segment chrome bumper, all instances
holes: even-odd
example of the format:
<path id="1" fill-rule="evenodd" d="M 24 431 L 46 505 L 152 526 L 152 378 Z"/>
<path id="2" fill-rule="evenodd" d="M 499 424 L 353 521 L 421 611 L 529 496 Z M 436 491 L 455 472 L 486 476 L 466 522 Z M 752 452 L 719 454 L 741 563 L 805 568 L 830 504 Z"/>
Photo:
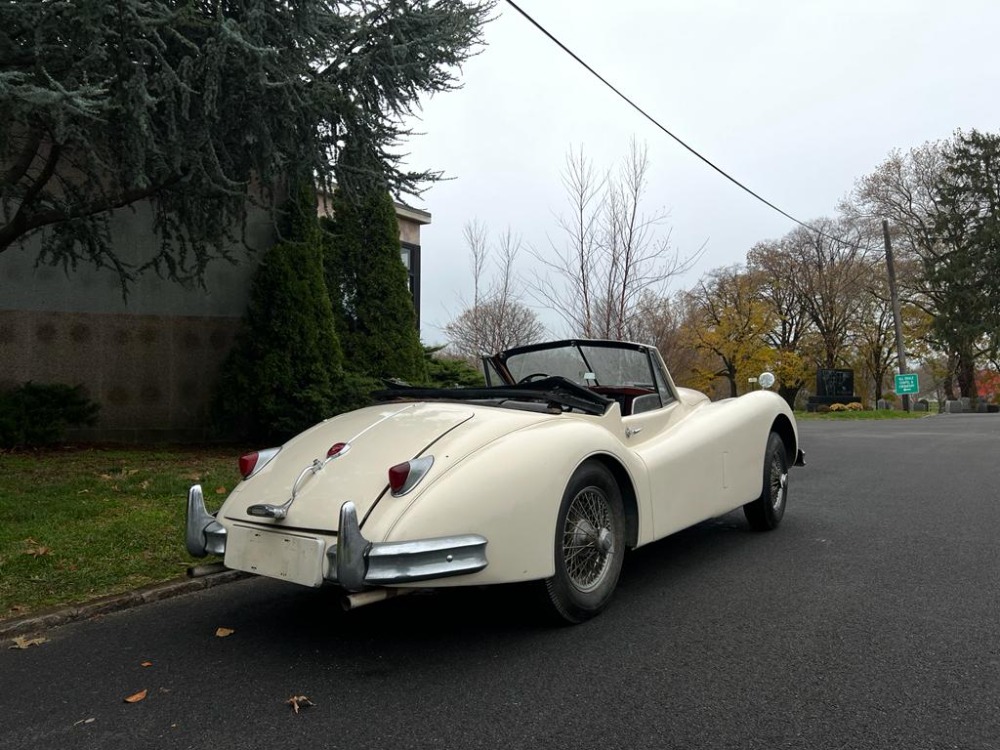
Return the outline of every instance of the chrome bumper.
<path id="1" fill-rule="evenodd" d="M 336 543 L 325 551 L 328 564 L 324 579 L 336 583 L 352 593 L 369 587 L 416 582 L 475 573 L 487 567 L 486 549 L 487 539 L 479 535 L 471 534 L 398 542 L 369 542 L 361 533 L 356 507 L 353 502 L 345 502 L 340 508 L 340 522 Z M 205 508 L 201 485 L 194 485 L 188 495 L 186 540 L 188 552 L 198 558 L 208 554 L 224 555 L 226 545 L 226 531 Z"/>
<path id="2" fill-rule="evenodd" d="M 487 538 L 472 534 L 399 542 L 371 543 L 361 533 L 354 503 L 346 501 L 341 508 L 337 543 L 325 552 L 330 564 L 327 579 L 336 582 L 349 591 L 359 591 L 366 587 L 420 581 L 473 573 L 485 568 L 488 563 L 485 553 Z"/>

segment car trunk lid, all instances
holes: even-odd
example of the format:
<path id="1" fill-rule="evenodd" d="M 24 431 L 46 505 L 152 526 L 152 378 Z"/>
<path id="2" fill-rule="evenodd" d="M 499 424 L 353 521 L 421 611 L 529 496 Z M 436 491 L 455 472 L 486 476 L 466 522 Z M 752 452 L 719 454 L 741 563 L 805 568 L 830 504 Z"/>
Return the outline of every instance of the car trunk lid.
<path id="1" fill-rule="evenodd" d="M 223 509 L 226 519 L 271 524 L 285 528 L 298 528 L 329 532 L 338 531 L 340 506 L 348 500 L 353 501 L 362 519 L 388 489 L 388 469 L 392 466 L 415 458 L 442 437 L 474 416 L 474 410 L 459 404 L 441 403 L 390 403 L 353 412 L 325 421 L 293 439 L 260 472 L 238 486 Z M 283 519 L 261 516 L 261 505 L 284 509 Z M 327 458 L 327 451 L 336 444 L 344 445 L 335 457 Z"/>

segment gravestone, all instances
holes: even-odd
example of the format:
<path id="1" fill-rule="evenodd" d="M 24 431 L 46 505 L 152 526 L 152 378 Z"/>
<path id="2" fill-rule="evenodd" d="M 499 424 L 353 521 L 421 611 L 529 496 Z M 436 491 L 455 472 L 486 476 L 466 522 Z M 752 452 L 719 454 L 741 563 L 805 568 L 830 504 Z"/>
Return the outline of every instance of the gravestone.
<path id="1" fill-rule="evenodd" d="M 850 369 L 818 369 L 817 374 L 816 395 L 809 398 L 806 411 L 815 411 L 818 406 L 822 405 L 860 403 L 861 399 L 854 395 L 854 372 Z"/>

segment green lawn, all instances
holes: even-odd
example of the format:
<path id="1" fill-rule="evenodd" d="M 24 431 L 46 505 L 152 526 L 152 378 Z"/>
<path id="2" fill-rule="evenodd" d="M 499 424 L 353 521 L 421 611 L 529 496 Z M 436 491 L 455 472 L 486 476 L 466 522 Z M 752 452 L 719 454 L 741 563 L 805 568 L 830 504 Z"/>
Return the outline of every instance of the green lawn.
<path id="1" fill-rule="evenodd" d="M 232 488 L 238 479 L 235 449 L 214 447 L 209 449 L 56 449 L 47 451 L 0 453 L 0 618 L 22 615 L 46 606 L 77 602 L 183 576 L 192 559 L 185 552 L 183 527 L 187 489 L 192 483 L 202 483 L 210 508 L 214 497 Z"/>
<path id="2" fill-rule="evenodd" d="M 795 411 L 796 421 L 821 420 L 874 420 L 897 419 L 913 419 L 934 416 L 937 412 L 907 412 L 900 410 L 865 410 L 861 411 L 845 411 L 824 413 Z"/>

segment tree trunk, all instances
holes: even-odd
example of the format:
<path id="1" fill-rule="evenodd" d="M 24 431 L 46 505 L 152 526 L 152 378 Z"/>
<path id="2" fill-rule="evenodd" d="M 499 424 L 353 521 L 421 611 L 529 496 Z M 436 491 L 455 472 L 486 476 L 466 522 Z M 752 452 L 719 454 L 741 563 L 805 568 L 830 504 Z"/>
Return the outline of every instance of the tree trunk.
<path id="1" fill-rule="evenodd" d="M 798 393 L 801 389 L 801 385 L 789 386 L 781 385 L 778 390 L 779 395 L 786 401 L 789 406 L 789 408 L 794 410 L 796 397 Z"/>
<path id="2" fill-rule="evenodd" d="M 964 353 L 959 355 L 956 371 L 956 375 L 961 396 L 970 398 L 974 409 L 976 405 L 977 391 L 975 377 L 975 363 L 973 358 Z"/>
<path id="3" fill-rule="evenodd" d="M 949 353 L 948 358 L 946 372 L 942 384 L 946 400 L 956 400 L 954 389 L 954 375 L 956 368 L 956 355 L 953 353 Z"/>

